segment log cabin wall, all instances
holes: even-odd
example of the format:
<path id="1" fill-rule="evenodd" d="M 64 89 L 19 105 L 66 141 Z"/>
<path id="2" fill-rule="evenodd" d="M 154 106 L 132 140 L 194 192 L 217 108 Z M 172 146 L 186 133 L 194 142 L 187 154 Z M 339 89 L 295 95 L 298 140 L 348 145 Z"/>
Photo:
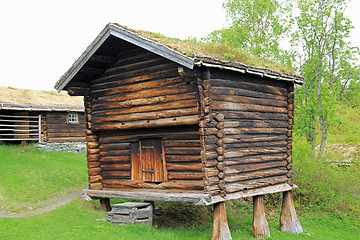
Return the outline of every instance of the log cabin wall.
<path id="1" fill-rule="evenodd" d="M 92 98 L 92 130 L 95 131 L 137 128 L 170 126 L 198 124 L 199 119 L 198 112 L 198 105 L 195 78 L 183 77 L 179 71 L 179 65 L 171 61 L 140 48 L 135 48 L 122 51 L 117 57 L 119 60 L 112 67 L 108 69 L 98 78 L 93 80 L 90 85 Z"/>
<path id="2" fill-rule="evenodd" d="M 134 130 L 103 132 L 99 133 L 98 141 L 99 147 L 90 151 L 97 151 L 88 156 L 89 164 L 89 169 L 90 189 L 103 190 L 152 189 L 168 191 L 203 191 L 203 177 L 200 153 L 200 138 L 197 124 L 196 125 L 184 126 L 161 128 L 157 128 L 142 130 Z M 158 182 L 154 181 L 144 181 L 135 176 L 134 171 L 135 158 L 137 158 L 139 150 L 137 146 L 142 139 L 161 139 L 163 147 L 161 151 L 165 159 L 165 181 Z M 92 142 L 91 146 L 98 146 Z M 95 185 L 94 179 L 98 180 Z"/>
<path id="3" fill-rule="evenodd" d="M 45 126 L 46 132 L 46 138 L 48 142 L 85 142 L 85 120 L 84 113 L 80 112 L 73 113 L 78 115 L 78 123 L 68 123 L 68 112 L 47 112 L 46 115 L 46 128 Z"/>
<path id="4" fill-rule="evenodd" d="M 133 188 L 154 188 L 167 191 L 171 189 L 175 190 L 203 191 L 203 177 L 200 153 L 199 118 L 199 104 L 196 81 L 194 77 L 184 76 L 182 69 L 178 64 L 138 47 L 130 48 L 122 51 L 116 56 L 118 60 L 99 77 L 90 82 L 91 96 L 85 98 L 86 114 L 88 121 L 88 158 L 90 189 L 99 190 L 108 190 Z M 134 158 L 135 152 L 139 150 L 139 143 L 144 139 L 153 139 L 157 142 L 160 138 L 162 146 L 162 153 L 165 159 L 163 168 L 165 172 L 161 182 L 155 183 L 136 177 L 132 164 L 136 164 Z"/>
<path id="5" fill-rule="evenodd" d="M 231 199 L 246 196 L 257 195 L 270 187 L 282 191 L 292 186 L 291 159 L 293 112 L 293 83 L 268 79 L 252 75 L 242 74 L 214 69 L 206 70 L 199 83 L 199 90 L 203 103 L 202 117 L 200 123 L 203 145 L 202 157 L 205 164 L 205 189 L 214 197 Z"/>

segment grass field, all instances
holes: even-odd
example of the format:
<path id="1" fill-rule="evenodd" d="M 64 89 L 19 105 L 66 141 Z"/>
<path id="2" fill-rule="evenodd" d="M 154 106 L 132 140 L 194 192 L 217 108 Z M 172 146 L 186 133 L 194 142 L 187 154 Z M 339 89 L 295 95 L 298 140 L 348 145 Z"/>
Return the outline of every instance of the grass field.
<path id="1" fill-rule="evenodd" d="M 98 202 L 84 202 L 76 200 L 55 210 L 38 215 L 20 218 L 0 218 L 0 239 L 138 239 L 210 239 L 212 223 L 211 214 L 211 207 L 192 207 L 187 204 L 176 204 L 160 203 L 168 210 L 172 208 L 173 212 L 161 219 L 156 218 L 153 226 L 114 226 L 105 222 L 95 220 L 104 218 L 106 214 L 98 211 Z M 86 174 L 86 162 L 84 154 L 62 153 L 50 153 L 37 150 L 33 145 L 15 147 L 0 146 L 0 212 L 20 213 L 30 208 L 40 208 L 47 199 L 55 199 L 63 194 L 75 191 L 84 187 L 87 181 Z M 278 230 L 279 204 L 278 196 L 268 197 L 267 213 L 271 234 L 270 239 L 357 239 L 360 231 L 360 219 L 350 212 L 342 211 L 334 211 L 328 212 L 304 205 L 297 206 L 300 221 L 305 232 L 299 235 L 295 235 L 283 233 Z M 252 239 L 252 205 L 251 201 L 237 200 L 227 204 L 229 225 L 233 239 Z M 176 211 L 187 216 L 183 219 L 175 217 Z"/>

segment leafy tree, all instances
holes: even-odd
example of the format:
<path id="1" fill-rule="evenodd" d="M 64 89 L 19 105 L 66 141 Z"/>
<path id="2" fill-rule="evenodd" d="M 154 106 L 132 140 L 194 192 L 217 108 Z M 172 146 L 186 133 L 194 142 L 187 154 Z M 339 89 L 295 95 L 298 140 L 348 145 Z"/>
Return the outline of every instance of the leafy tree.
<path id="1" fill-rule="evenodd" d="M 336 102 L 343 98 L 346 90 L 358 71 L 355 65 L 358 54 L 357 50 L 347 41 L 350 31 L 353 27 L 350 20 L 344 14 L 348 1 L 340 0 L 296 0 L 296 5 L 300 13 L 295 19 L 297 29 L 292 36 L 292 41 L 294 46 L 301 46 L 298 50 L 299 67 L 306 81 L 303 87 L 297 89 L 299 109 L 297 115 L 303 120 L 299 122 L 300 133 L 305 134 L 306 138 L 312 145 L 312 149 L 315 150 L 316 144 L 316 126 L 318 122 L 320 126 L 321 138 L 320 150 L 323 154 L 328 132 L 329 120 L 336 111 Z"/>
<path id="2" fill-rule="evenodd" d="M 280 47 L 280 42 L 286 37 L 289 30 L 289 25 L 287 15 L 290 13 L 291 5 L 285 3 L 289 1 L 267 0 L 254 0 L 250 1 L 244 0 L 228 0 L 223 5 L 226 12 L 228 21 L 231 23 L 229 28 L 214 31 L 208 36 L 207 40 L 213 42 L 222 43 L 229 46 L 249 51 L 252 54 L 262 57 L 282 62 L 286 62 L 287 58 L 284 57 L 284 52 Z"/>

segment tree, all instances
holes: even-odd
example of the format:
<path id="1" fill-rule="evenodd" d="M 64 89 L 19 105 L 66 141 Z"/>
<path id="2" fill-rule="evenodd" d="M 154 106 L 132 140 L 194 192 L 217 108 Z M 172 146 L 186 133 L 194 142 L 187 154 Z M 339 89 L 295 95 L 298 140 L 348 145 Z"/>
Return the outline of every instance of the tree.
<path id="1" fill-rule="evenodd" d="M 230 27 L 225 29 L 214 31 L 208 36 L 207 40 L 214 42 L 221 43 L 231 47 L 240 48 L 249 52 L 254 55 L 282 62 L 286 62 L 286 58 L 284 56 L 284 52 L 280 47 L 280 42 L 286 37 L 289 30 L 289 24 L 286 16 L 290 13 L 291 7 L 289 4 L 284 4 L 289 1 L 281 2 L 277 0 L 255 0 L 251 1 L 243 0 L 228 0 L 223 5 L 226 12 L 228 21 L 230 21 Z"/>
<path id="2" fill-rule="evenodd" d="M 318 121 L 320 126 L 321 138 L 320 150 L 323 155 L 328 132 L 329 117 L 336 112 L 336 101 L 340 100 L 344 94 L 344 90 L 356 74 L 356 69 L 355 64 L 357 60 L 358 53 L 355 48 L 351 46 L 347 39 L 352 28 L 351 21 L 343 15 L 349 1 L 339 0 L 297 0 L 296 5 L 300 13 L 295 19 L 297 29 L 292 36 L 292 41 L 294 46 L 301 46 L 298 50 L 299 68 L 306 81 L 302 88 L 298 88 L 297 93 L 300 96 L 298 104 L 300 107 L 297 114 L 302 119 L 300 128 L 305 135 L 307 140 L 312 144 L 312 149 L 315 150 L 316 144 L 316 126 Z"/>

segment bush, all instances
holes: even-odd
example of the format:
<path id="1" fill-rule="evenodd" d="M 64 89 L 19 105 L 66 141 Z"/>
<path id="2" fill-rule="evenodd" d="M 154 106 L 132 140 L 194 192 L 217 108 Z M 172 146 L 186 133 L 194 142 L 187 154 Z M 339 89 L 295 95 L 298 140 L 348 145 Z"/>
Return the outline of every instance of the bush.
<path id="1" fill-rule="evenodd" d="M 318 210 L 330 212 L 336 214 L 343 213 L 348 214 L 352 213 L 360 216 L 360 182 L 359 161 L 355 161 L 351 166 L 338 166 L 318 157 L 312 157 L 311 152 L 311 146 L 304 140 L 300 139 L 296 139 L 293 146 L 294 170 L 294 182 L 299 186 L 298 190 L 294 191 L 295 201 L 305 210 L 313 211 L 314 210 Z"/>

